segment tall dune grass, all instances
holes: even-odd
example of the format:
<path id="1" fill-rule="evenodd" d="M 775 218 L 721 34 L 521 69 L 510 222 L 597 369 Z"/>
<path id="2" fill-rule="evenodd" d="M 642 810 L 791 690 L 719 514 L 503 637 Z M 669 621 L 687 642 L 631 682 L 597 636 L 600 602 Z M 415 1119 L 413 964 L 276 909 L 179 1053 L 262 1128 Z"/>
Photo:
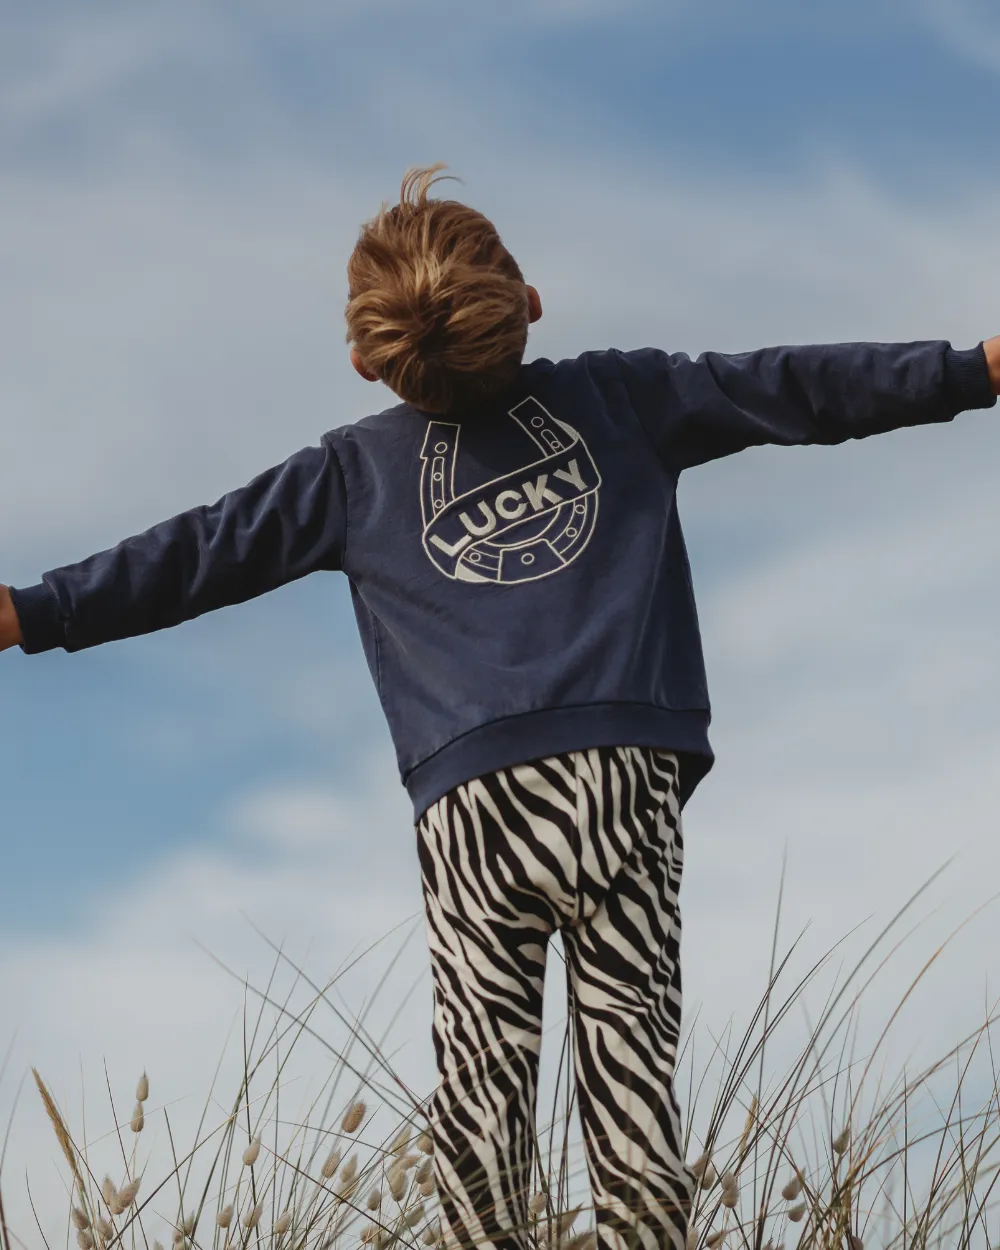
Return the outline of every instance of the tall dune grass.
<path id="1" fill-rule="evenodd" d="M 900 1003 L 889 1009 L 870 1053 L 855 1056 L 857 1007 L 908 937 L 897 932 L 924 888 L 917 892 L 829 989 L 818 1017 L 777 1075 L 767 1061 L 822 970 L 829 970 L 837 947 L 794 977 L 791 970 L 798 940 L 779 956 L 777 944 L 780 895 L 767 983 L 747 1026 L 709 1039 L 705 1062 L 695 1060 L 705 1031 L 693 1020 L 679 1053 L 677 1089 L 686 1111 L 685 1152 L 699 1184 L 687 1246 L 706 1247 L 912 1250 L 1000 1246 L 994 1192 L 1000 1170 L 1000 1090 L 992 1048 L 993 1014 L 937 1061 L 888 1085 L 876 1065 L 889 1029 L 917 984 L 948 944 L 932 952 Z M 169 1107 L 150 1096 L 171 1081 L 170 1073 L 140 1074 L 124 1104 L 108 1078 L 108 1120 L 94 1135 L 70 1122 L 40 1073 L 35 1084 L 66 1166 L 65 1243 L 83 1250 L 279 1247 L 289 1250 L 434 1249 L 441 1241 L 425 1112 L 427 1097 L 407 1088 L 381 1038 L 369 1032 L 371 1006 L 386 983 L 383 976 L 358 1017 L 346 1012 L 335 993 L 339 976 L 321 985 L 274 946 L 273 971 L 267 983 L 249 991 L 257 1006 L 243 1015 L 242 1076 L 224 1102 L 213 1084 L 191 1141 L 176 1141 Z M 589 1250 L 597 1243 L 588 1213 L 585 1165 L 573 1131 L 574 1097 L 570 1075 L 571 1033 L 565 1026 L 553 1103 L 541 1117 L 526 1239 L 535 1250 Z M 290 1057 L 307 1036 L 330 1054 L 330 1068 L 298 1110 L 291 1108 L 286 1076 Z M 38 1210 L 35 1228 L 8 1228 L 0 1185 L 0 1248 L 49 1245 Z M 159 1121 L 169 1140 L 170 1165 L 154 1176 L 144 1144 L 152 1121 Z M 333 1012 L 348 1034 L 342 1047 L 324 1039 L 319 1010 Z M 278 989 L 280 972 L 288 972 L 305 1005 Z M 978 1102 L 967 1107 L 972 1070 L 981 1086 Z M 5 1138 L 0 1158 L 0 1182 L 11 1145 Z"/>

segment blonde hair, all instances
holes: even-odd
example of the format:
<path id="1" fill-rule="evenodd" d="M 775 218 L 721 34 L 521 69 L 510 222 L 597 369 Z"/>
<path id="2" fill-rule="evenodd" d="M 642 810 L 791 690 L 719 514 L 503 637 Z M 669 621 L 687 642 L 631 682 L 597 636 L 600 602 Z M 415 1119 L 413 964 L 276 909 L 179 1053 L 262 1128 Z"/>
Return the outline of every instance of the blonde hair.
<path id="1" fill-rule="evenodd" d="M 389 208 L 384 202 L 377 216 L 363 225 L 348 264 L 347 342 L 354 345 L 363 365 L 408 404 L 430 413 L 456 413 L 492 402 L 514 381 L 525 352 L 529 320 L 527 290 L 520 270 L 487 217 L 458 201 L 427 198 L 436 172 L 447 167 L 440 164 L 409 170 L 402 181 L 399 205 Z"/>

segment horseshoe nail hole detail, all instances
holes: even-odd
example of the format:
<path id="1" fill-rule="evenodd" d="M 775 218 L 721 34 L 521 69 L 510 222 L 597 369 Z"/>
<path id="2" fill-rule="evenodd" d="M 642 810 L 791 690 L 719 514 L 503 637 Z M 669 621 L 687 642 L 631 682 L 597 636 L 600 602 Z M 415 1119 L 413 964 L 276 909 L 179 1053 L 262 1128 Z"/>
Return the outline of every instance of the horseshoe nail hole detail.
<path id="1" fill-rule="evenodd" d="M 531 552 L 522 554 L 521 559 L 522 564 L 529 565 L 534 564 L 535 557 Z"/>
<path id="2" fill-rule="evenodd" d="M 445 453 L 448 449 L 448 444 L 444 442 L 438 442 L 434 449 L 436 453 L 441 454 Z"/>

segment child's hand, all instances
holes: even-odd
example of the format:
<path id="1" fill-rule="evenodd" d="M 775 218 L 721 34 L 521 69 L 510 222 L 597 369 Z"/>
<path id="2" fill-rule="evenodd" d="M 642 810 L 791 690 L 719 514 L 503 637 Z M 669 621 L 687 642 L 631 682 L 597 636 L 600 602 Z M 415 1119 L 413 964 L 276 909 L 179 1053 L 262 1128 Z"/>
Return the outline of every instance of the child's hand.
<path id="1" fill-rule="evenodd" d="M 0 585 L 0 651 L 4 650 L 19 644 L 23 641 L 19 622 L 9 590 L 6 585 Z"/>
<path id="2" fill-rule="evenodd" d="M 1000 396 L 1000 335 L 984 341 L 984 349 L 989 369 L 990 378 L 995 392 Z"/>

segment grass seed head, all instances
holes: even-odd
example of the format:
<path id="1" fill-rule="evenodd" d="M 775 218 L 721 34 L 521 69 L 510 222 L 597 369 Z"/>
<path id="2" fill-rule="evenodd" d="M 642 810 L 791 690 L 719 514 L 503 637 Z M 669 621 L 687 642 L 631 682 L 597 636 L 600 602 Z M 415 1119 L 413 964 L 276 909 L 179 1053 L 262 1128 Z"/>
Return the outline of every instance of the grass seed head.
<path id="1" fill-rule="evenodd" d="M 422 1197 L 427 1198 L 431 1197 L 435 1193 L 436 1187 L 435 1178 L 432 1176 L 419 1185 L 419 1191 Z"/>
<path id="2" fill-rule="evenodd" d="M 781 1197 L 788 1201 L 794 1201 L 800 1194 L 802 1187 L 801 1181 L 797 1173 L 788 1181 L 781 1191 Z"/>
<path id="3" fill-rule="evenodd" d="M 528 1205 L 530 1213 L 534 1215 L 538 1215 L 545 1211 L 547 1206 L 547 1194 L 543 1191 L 537 1191 L 530 1200 Z"/>
<path id="4" fill-rule="evenodd" d="M 357 1177 L 351 1180 L 346 1182 L 342 1180 L 338 1181 L 335 1190 L 336 1195 L 338 1200 L 338 1204 L 346 1202 L 353 1197 L 359 1186 L 361 1178 Z"/>
<path id="5" fill-rule="evenodd" d="M 101 1190 L 103 1199 L 106 1205 L 110 1208 L 117 1203 L 117 1191 L 109 1176 L 104 1177 Z"/>
<path id="6" fill-rule="evenodd" d="M 740 1138 L 737 1153 L 737 1158 L 742 1160 L 748 1140 L 756 1118 L 758 1106 L 758 1100 L 755 1093 L 752 1099 Z"/>
<path id="7" fill-rule="evenodd" d="M 234 1213 L 234 1208 L 233 1204 L 229 1204 L 219 1212 L 216 1218 L 216 1222 L 219 1227 L 227 1230 L 231 1225 Z"/>
<path id="8" fill-rule="evenodd" d="M 361 1184 L 361 1178 L 357 1173 L 357 1158 L 352 1155 L 341 1170 L 340 1175 L 334 1187 L 334 1192 L 341 1203 L 351 1198 Z"/>
<path id="9" fill-rule="evenodd" d="M 137 1101 L 133 1113 L 130 1123 L 131 1131 L 136 1134 L 140 1133 L 144 1127 L 144 1113 L 143 1106 L 141 1101 Z"/>
<path id="10" fill-rule="evenodd" d="M 410 1126 L 406 1124 L 394 1140 L 390 1147 L 389 1153 L 397 1157 L 401 1155 L 405 1152 L 410 1140 L 411 1132 Z"/>
<path id="11" fill-rule="evenodd" d="M 562 1236 L 569 1231 L 575 1221 L 583 1209 L 582 1205 L 571 1209 L 559 1215 L 557 1222 L 557 1231 L 559 1236 Z"/>
<path id="12" fill-rule="evenodd" d="M 135 1096 L 138 1102 L 143 1103 L 149 1098 L 149 1084 L 148 1077 L 145 1071 L 144 1071 L 137 1084 Z"/>
<path id="13" fill-rule="evenodd" d="M 705 1243 L 708 1250 L 715 1250 L 723 1244 L 726 1236 L 726 1230 L 722 1230 L 708 1236 Z"/>
<path id="14" fill-rule="evenodd" d="M 428 1131 L 424 1131 L 418 1137 L 416 1143 L 417 1149 L 423 1153 L 428 1155 L 433 1154 L 434 1148 L 433 1135 Z"/>
<path id="15" fill-rule="evenodd" d="M 108 1220 L 101 1216 L 99 1216 L 96 1223 L 98 1232 L 101 1238 L 105 1241 L 110 1240 L 115 1234 L 115 1229 L 113 1224 Z"/>
<path id="16" fill-rule="evenodd" d="M 427 1228 L 422 1238 L 423 1244 L 428 1247 L 433 1246 L 440 1238 L 441 1234 L 440 1221 L 435 1219 Z"/>
<path id="17" fill-rule="evenodd" d="M 348 1110 L 345 1114 L 342 1121 L 341 1126 L 343 1132 L 349 1134 L 355 1133 L 361 1125 L 366 1111 L 366 1104 L 362 1101 L 356 1101 Z"/>
<path id="18" fill-rule="evenodd" d="M 92 1233 L 89 1229 L 82 1229 L 77 1231 L 76 1236 L 77 1243 L 81 1250 L 93 1250 L 95 1243 Z"/>
<path id="19" fill-rule="evenodd" d="M 261 1138 L 254 1138 L 242 1155 L 242 1161 L 244 1166 L 251 1167 L 255 1164 L 259 1156 L 261 1148 Z"/>
<path id="20" fill-rule="evenodd" d="M 244 1217 L 243 1222 L 244 1229 L 251 1230 L 255 1229 L 258 1225 L 263 1212 L 264 1203 L 263 1200 L 256 1204 Z"/>
<path id="21" fill-rule="evenodd" d="M 129 1208 L 135 1201 L 141 1182 L 141 1178 L 135 1178 L 122 1187 L 119 1191 L 118 1197 L 119 1203 L 123 1211 Z"/>
<path id="22" fill-rule="evenodd" d="M 790 1209 L 787 1213 L 788 1218 L 791 1222 L 796 1223 L 800 1222 L 805 1214 L 807 1205 L 803 1202 L 798 1204 Z"/>
<path id="23" fill-rule="evenodd" d="M 272 1230 L 274 1236 L 279 1237 L 283 1236 L 288 1230 L 291 1224 L 292 1217 L 290 1212 L 286 1211 L 279 1218 L 275 1223 Z"/>
<path id="24" fill-rule="evenodd" d="M 406 1213 L 404 1220 L 406 1227 L 411 1228 L 415 1227 L 423 1219 L 425 1210 L 424 1205 L 421 1201 Z"/>
<path id="25" fill-rule="evenodd" d="M 88 1216 L 84 1211 L 74 1205 L 71 1211 L 71 1218 L 75 1228 L 79 1231 L 90 1229 L 90 1221 Z"/>
<path id="26" fill-rule="evenodd" d="M 382 1197 L 381 1191 L 377 1188 L 373 1188 L 370 1192 L 367 1199 L 367 1209 L 374 1211 L 381 1205 Z"/>
<path id="27" fill-rule="evenodd" d="M 401 1203 L 408 1189 L 408 1178 L 406 1173 L 397 1169 L 392 1169 L 387 1175 L 387 1182 L 390 1192 L 397 1203 Z"/>
<path id="28" fill-rule="evenodd" d="M 850 1125 L 849 1121 L 840 1134 L 833 1138 L 831 1144 L 833 1150 L 838 1157 L 842 1156 L 846 1151 L 850 1142 Z"/>
<path id="29" fill-rule="evenodd" d="M 82 1199 L 86 1202 L 87 1188 L 77 1162 L 76 1150 L 64 1121 L 51 1095 L 37 1070 L 32 1067 L 32 1073 L 48 1117 L 55 1133 L 62 1152 L 69 1166 Z M 7 1240 L 5 1233 L 3 1238 Z"/>
<path id="30" fill-rule="evenodd" d="M 323 1164 L 321 1170 L 321 1174 L 324 1179 L 331 1179 L 335 1176 L 340 1164 L 342 1153 L 340 1148 L 334 1147 L 330 1152 Z"/>
<path id="31" fill-rule="evenodd" d="M 701 1189 L 707 1191 L 713 1186 L 718 1178 L 717 1171 L 710 1161 L 705 1170 L 700 1182 Z"/>
<path id="32" fill-rule="evenodd" d="M 379 1230 L 377 1224 L 373 1223 L 369 1223 L 361 1229 L 360 1236 L 361 1244 L 366 1245 L 374 1240 Z"/>
<path id="33" fill-rule="evenodd" d="M 426 1157 L 420 1164 L 414 1175 L 414 1179 L 418 1184 L 422 1184 L 432 1177 L 433 1173 L 433 1161 L 430 1157 Z"/>

